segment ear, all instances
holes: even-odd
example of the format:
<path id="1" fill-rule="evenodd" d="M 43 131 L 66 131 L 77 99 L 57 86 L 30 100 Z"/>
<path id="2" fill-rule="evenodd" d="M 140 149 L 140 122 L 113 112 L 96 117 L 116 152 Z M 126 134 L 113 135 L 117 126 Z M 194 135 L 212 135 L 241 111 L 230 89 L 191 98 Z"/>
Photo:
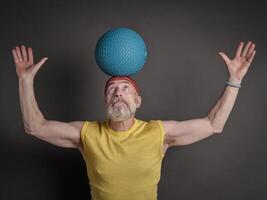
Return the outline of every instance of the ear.
<path id="1" fill-rule="evenodd" d="M 138 109 L 141 105 L 142 101 L 142 100 L 141 96 L 138 95 L 135 99 L 135 101 Z"/>

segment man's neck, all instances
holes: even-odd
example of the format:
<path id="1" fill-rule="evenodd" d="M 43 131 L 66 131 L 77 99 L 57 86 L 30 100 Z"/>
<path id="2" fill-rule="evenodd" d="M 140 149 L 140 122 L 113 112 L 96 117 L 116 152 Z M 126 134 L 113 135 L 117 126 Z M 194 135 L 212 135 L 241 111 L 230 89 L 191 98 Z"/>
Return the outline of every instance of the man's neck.
<path id="1" fill-rule="evenodd" d="M 135 118 L 134 116 L 126 120 L 118 122 L 110 120 L 109 119 L 109 124 L 110 128 L 116 131 L 125 131 L 129 130 L 134 124 L 135 122 Z"/>

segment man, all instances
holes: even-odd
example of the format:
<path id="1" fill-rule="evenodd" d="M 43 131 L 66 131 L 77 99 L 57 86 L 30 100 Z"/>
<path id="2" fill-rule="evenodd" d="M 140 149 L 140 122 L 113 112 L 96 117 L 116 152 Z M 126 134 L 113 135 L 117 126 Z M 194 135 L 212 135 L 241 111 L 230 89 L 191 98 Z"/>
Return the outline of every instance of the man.
<path id="1" fill-rule="evenodd" d="M 141 105 L 141 99 L 140 92 L 136 83 L 131 77 L 111 77 L 106 83 L 105 90 L 106 120 L 102 122 L 92 121 L 76 121 L 67 123 L 58 121 L 54 121 L 45 119 L 38 107 L 34 94 L 33 84 L 35 75 L 48 58 L 41 59 L 38 63 L 34 64 L 32 49 L 24 46 L 18 47 L 12 50 L 19 82 L 20 103 L 24 125 L 25 132 L 52 144 L 63 147 L 74 148 L 78 148 L 82 154 L 87 166 L 87 171 L 91 188 L 91 195 L 93 200 L 153 200 L 157 199 L 157 185 L 160 179 L 160 172 L 162 160 L 166 152 L 169 147 L 191 144 L 214 134 L 222 132 L 225 124 L 235 102 L 243 78 L 247 72 L 252 62 L 255 55 L 255 44 L 249 41 L 244 48 L 244 42 L 240 42 L 235 56 L 231 61 L 225 53 L 219 52 L 220 55 L 225 62 L 228 70 L 228 80 L 224 92 L 207 116 L 202 118 L 183 121 L 173 121 L 151 120 L 148 122 L 135 118 L 136 111 Z"/>

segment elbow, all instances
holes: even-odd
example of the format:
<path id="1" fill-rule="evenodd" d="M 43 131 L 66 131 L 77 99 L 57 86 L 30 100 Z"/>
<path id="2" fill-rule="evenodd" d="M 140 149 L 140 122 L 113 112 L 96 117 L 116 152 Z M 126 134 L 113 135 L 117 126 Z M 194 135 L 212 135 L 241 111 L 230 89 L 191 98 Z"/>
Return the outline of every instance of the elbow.
<path id="1" fill-rule="evenodd" d="M 214 133 L 217 134 L 224 132 L 223 131 L 223 129 L 214 129 Z"/>
<path id="2" fill-rule="evenodd" d="M 35 135 L 33 134 L 37 131 L 33 131 L 32 129 L 27 129 L 25 128 L 24 130 L 26 134 L 33 135 Z"/>
<path id="3" fill-rule="evenodd" d="M 223 132 L 223 127 L 220 127 L 212 126 L 213 128 L 213 133 L 218 134 Z"/>
<path id="4" fill-rule="evenodd" d="M 223 131 L 223 127 L 214 125 L 214 122 L 213 124 L 209 117 L 207 117 L 205 118 L 209 121 L 210 127 L 210 128 L 212 131 L 212 133 L 216 134 L 224 132 Z"/>
<path id="5" fill-rule="evenodd" d="M 26 134 L 31 134 L 32 132 L 30 127 L 25 124 L 24 125 L 24 130 Z"/>
<path id="6" fill-rule="evenodd" d="M 46 122 L 44 121 L 42 122 L 41 122 L 33 126 L 29 126 L 25 125 L 24 128 L 25 133 L 29 134 L 30 135 L 34 135 L 38 133 L 39 132 L 40 132 L 42 125 Z"/>

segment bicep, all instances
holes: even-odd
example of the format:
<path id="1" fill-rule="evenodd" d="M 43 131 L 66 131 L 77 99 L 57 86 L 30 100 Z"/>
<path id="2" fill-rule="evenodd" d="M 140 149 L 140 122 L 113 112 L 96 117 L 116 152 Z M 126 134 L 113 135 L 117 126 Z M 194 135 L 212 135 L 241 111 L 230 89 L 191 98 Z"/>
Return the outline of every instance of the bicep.
<path id="1" fill-rule="evenodd" d="M 201 140 L 209 136 L 214 134 L 214 129 L 210 122 L 210 120 L 206 117 L 204 118 L 194 119 L 182 121 L 172 121 L 174 120 L 167 121 L 163 121 L 163 125 L 166 133 L 165 139 L 169 146 L 178 146 L 190 144 Z"/>
<path id="2" fill-rule="evenodd" d="M 47 120 L 41 125 L 37 132 L 32 134 L 33 135 L 40 139 L 57 146 L 69 148 L 77 148 L 81 146 L 80 133 L 83 123 L 82 121 L 66 122 L 57 121 L 51 120 Z"/>

